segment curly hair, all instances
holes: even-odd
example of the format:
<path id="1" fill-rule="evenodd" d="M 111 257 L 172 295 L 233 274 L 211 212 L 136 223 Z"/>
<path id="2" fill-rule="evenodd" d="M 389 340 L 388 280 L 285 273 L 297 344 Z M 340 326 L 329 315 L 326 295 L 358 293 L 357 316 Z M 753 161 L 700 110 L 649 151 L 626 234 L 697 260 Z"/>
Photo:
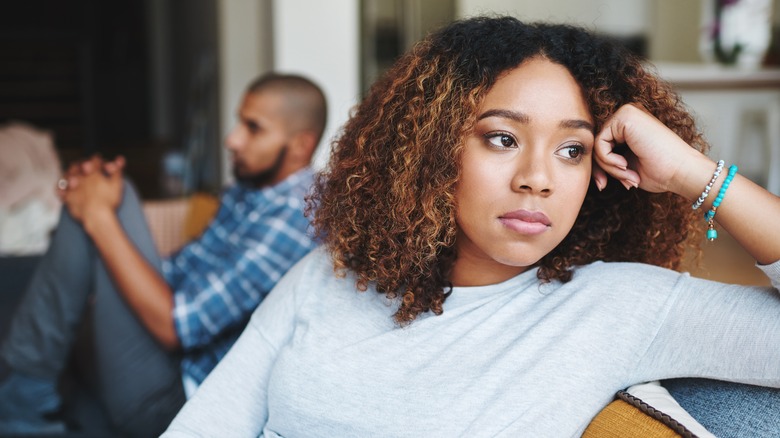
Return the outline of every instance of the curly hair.
<path id="1" fill-rule="evenodd" d="M 401 302 L 393 318 L 402 326 L 428 310 L 440 315 L 452 285 L 448 281 L 456 256 L 456 189 L 465 137 L 473 127 L 480 102 L 500 76 L 530 58 L 540 56 L 566 67 L 581 86 L 598 130 L 617 109 L 628 102 L 642 106 L 692 146 L 703 152 L 707 147 L 690 116 L 671 87 L 645 69 L 639 59 L 612 40 L 572 26 L 523 23 L 511 17 L 481 17 L 455 22 L 421 41 L 372 86 L 334 143 L 328 168 L 317 179 L 309 208 L 317 208 L 312 222 L 333 257 L 336 273 L 355 272 L 358 290 L 366 290 L 371 282 L 377 291 Z M 640 190 L 626 190 L 614 180 L 603 191 L 597 190 L 592 182 L 573 228 L 555 249 L 537 262 L 539 280 L 569 282 L 574 267 L 599 260 L 641 262 L 675 269 L 679 266 L 689 237 L 697 231 L 689 201 L 670 193 L 653 194 Z"/>

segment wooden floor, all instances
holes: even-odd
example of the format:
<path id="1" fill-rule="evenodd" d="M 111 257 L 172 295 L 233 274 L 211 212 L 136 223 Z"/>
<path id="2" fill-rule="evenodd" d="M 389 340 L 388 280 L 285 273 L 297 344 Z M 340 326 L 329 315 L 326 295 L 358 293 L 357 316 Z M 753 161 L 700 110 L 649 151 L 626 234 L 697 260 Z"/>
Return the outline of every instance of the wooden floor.
<path id="1" fill-rule="evenodd" d="M 701 242 L 702 256 L 698 264 L 690 256 L 682 269 L 689 272 L 694 276 L 724 282 L 748 285 L 770 285 L 770 281 L 766 277 L 755 265 L 755 260 L 745 251 L 737 243 L 726 231 L 719 229 L 717 240 Z"/>

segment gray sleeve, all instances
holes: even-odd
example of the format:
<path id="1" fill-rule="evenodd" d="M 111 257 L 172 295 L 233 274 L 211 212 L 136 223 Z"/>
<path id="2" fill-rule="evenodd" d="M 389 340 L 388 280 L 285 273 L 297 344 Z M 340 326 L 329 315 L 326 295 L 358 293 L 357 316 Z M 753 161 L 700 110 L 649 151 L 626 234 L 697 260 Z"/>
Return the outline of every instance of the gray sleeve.
<path id="1" fill-rule="evenodd" d="M 253 314 L 247 327 L 228 353 L 206 379 L 193 396 L 176 416 L 163 437 L 195 436 L 202 437 L 256 437 L 260 435 L 268 419 L 267 394 L 267 383 L 279 350 L 292 336 L 297 303 L 297 285 L 304 263 L 300 263 L 287 273 Z"/>
<path id="2" fill-rule="evenodd" d="M 752 287 L 719 283 L 683 275 L 675 286 L 674 297 L 665 316 L 657 316 L 664 319 L 646 353 L 639 363 L 637 371 L 644 380 L 680 377 L 702 377 L 775 387 L 780 387 L 780 294 L 776 288 L 780 274 L 780 261 L 771 265 L 759 266 L 771 279 L 773 287 Z"/>

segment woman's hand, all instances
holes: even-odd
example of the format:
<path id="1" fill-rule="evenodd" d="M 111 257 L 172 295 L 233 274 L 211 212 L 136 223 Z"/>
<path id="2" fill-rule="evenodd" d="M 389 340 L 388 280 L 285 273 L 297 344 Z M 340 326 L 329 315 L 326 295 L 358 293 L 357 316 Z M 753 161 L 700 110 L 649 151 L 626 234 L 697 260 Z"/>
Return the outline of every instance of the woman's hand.
<path id="1" fill-rule="evenodd" d="M 594 179 L 598 188 L 603 189 L 607 183 L 607 174 L 621 182 L 626 188 L 635 187 L 651 192 L 665 192 L 670 191 L 687 197 L 691 196 L 686 188 L 687 172 L 693 168 L 689 166 L 693 161 L 710 160 L 691 147 L 671 130 L 649 113 L 637 106 L 629 104 L 618 109 L 606 123 L 595 139 L 594 156 L 598 167 L 594 167 Z M 619 153 L 614 150 L 620 145 L 626 145 L 627 149 Z"/>
<path id="2" fill-rule="evenodd" d="M 595 141 L 594 156 L 597 166 L 594 166 L 593 176 L 598 188 L 603 189 L 607 183 L 607 174 L 615 178 L 628 188 L 637 187 L 650 192 L 673 192 L 692 202 L 699 197 L 705 187 L 711 179 L 716 166 L 713 161 L 690 146 L 657 119 L 637 106 L 625 104 L 605 124 Z M 762 265 L 780 260 L 780 229 L 776 226 L 780 211 L 780 197 L 774 195 L 740 175 L 735 174 L 714 218 L 750 254 Z M 711 188 L 710 195 L 701 206 L 702 212 L 709 210 L 725 179 L 726 169 Z M 627 148 L 622 155 L 615 151 L 616 146 L 625 144 Z"/>

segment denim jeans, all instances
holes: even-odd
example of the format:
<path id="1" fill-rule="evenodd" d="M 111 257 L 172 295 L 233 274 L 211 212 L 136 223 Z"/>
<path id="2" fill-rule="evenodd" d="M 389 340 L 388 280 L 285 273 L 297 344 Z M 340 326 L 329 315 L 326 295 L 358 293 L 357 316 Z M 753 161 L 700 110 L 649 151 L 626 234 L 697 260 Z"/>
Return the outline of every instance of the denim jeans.
<path id="1" fill-rule="evenodd" d="M 23 377 L 15 382 L 56 382 L 67 363 L 79 330 L 88 315 L 89 339 L 91 358 L 90 386 L 113 424 L 125 436 L 156 436 L 161 433 L 185 401 L 181 380 L 180 363 L 177 354 L 165 350 L 145 328 L 117 290 L 95 247 L 80 224 L 64 210 L 47 252 L 42 258 L 13 317 L 8 335 L 0 351 L 0 356 L 14 373 Z M 160 262 L 137 195 L 131 185 L 125 183 L 123 199 L 117 213 L 124 230 L 145 258 L 159 271 Z M 34 394 L 33 388 L 28 388 L 23 394 Z M 51 405 L 52 399 L 37 402 Z M 35 403 L 31 403 L 29 409 L 38 409 Z"/>
<path id="2" fill-rule="evenodd" d="M 681 406 L 714 435 L 725 438 L 732 437 L 780 437 L 780 389 L 763 387 L 704 379 L 685 378 L 662 381 L 663 385 Z"/>

